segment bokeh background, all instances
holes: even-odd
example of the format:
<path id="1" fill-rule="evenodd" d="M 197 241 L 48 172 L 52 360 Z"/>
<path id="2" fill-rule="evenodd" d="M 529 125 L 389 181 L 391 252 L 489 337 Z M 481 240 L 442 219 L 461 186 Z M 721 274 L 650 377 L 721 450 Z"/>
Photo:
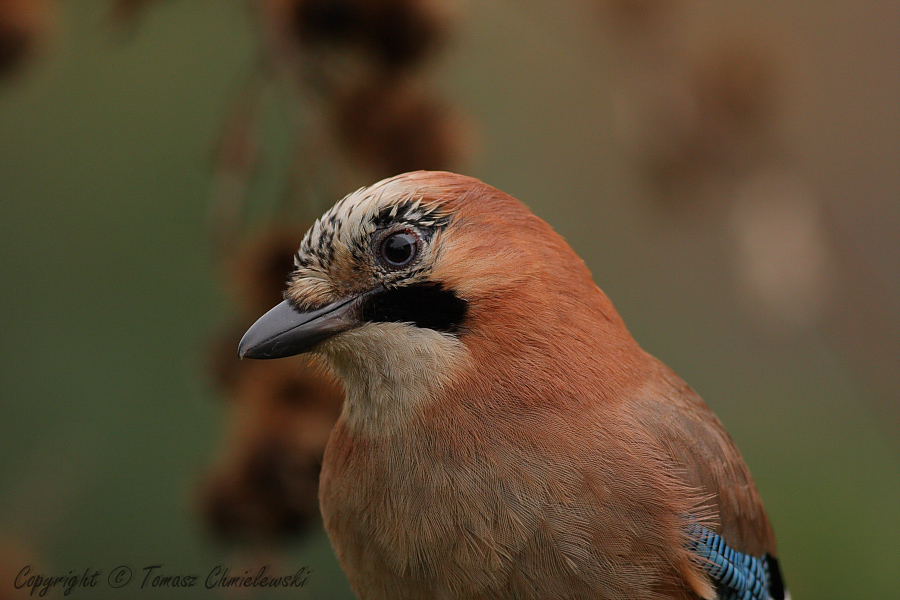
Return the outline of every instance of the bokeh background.
<path id="1" fill-rule="evenodd" d="M 354 188 L 406 167 L 446 167 L 472 174 L 522 199 L 566 237 L 586 261 L 643 346 L 677 370 L 718 413 L 746 456 L 776 527 L 786 579 L 796 599 L 900 598 L 900 60 L 900 5 L 893 2 L 582 1 L 486 0 L 453 3 L 377 0 L 386 12 L 366 21 L 351 0 L 234 0 L 100 1 L 0 0 L 0 340 L 0 598 L 26 597 L 11 581 L 25 564 L 46 575 L 162 564 L 167 574 L 201 574 L 220 564 L 238 573 L 265 563 L 282 574 L 306 565 L 313 572 L 299 593 L 128 589 L 127 597 L 353 598 L 308 501 L 314 491 L 315 454 L 333 407 L 331 385 L 282 372 L 258 372 L 231 359 L 242 329 L 269 300 L 257 290 L 280 283 L 282 264 L 309 218 Z M 123 593 L 101 585 L 69 597 L 119 598 Z"/>

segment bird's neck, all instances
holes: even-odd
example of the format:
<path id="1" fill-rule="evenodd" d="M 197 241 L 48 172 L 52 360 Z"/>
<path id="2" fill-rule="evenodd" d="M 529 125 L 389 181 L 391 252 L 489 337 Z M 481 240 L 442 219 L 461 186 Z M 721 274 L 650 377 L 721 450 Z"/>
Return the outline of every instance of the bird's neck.
<path id="1" fill-rule="evenodd" d="M 347 426 L 353 430 L 386 433 L 400 428 L 409 423 L 424 405 L 435 398 L 464 369 L 468 368 L 471 359 L 465 345 L 454 336 L 401 323 L 370 323 L 360 328 L 342 334 L 322 344 L 319 352 L 341 379 L 345 388 L 344 416 Z"/>

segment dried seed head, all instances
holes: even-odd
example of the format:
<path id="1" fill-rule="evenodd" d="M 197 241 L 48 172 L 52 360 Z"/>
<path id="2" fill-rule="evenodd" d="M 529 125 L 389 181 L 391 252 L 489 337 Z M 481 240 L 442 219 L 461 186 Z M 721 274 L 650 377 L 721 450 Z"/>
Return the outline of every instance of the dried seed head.
<path id="1" fill-rule="evenodd" d="M 308 46 L 314 46 L 322 44 L 341 43 L 349 42 L 357 36 L 359 30 L 367 19 L 367 2 L 363 0 L 297 0 L 293 5 L 293 20 L 298 41 L 302 44 Z"/>
<path id="2" fill-rule="evenodd" d="M 316 519 L 318 512 L 317 491 L 320 462 L 311 456 L 296 453 L 289 447 L 282 444 L 261 442 L 257 447 L 247 449 L 247 456 L 237 465 L 224 467 L 209 478 L 201 492 L 201 511 L 208 529 L 220 540 L 232 543 L 249 543 L 290 538 L 302 533 L 306 526 Z"/>
<path id="3" fill-rule="evenodd" d="M 291 8 L 294 34 L 301 47 L 309 48 L 340 47 L 351 47 L 372 58 L 376 62 L 390 69 L 402 69 L 419 63 L 436 49 L 444 39 L 448 17 L 432 0 L 296 0 Z"/>
<path id="4" fill-rule="evenodd" d="M 699 103 L 704 113 L 711 113 L 735 125 L 758 126 L 764 123 L 772 114 L 777 102 L 777 64 L 766 50 L 749 43 L 731 43 L 710 54 L 697 70 L 694 85 Z"/>
<path id="5" fill-rule="evenodd" d="M 0 5 L 0 77 L 10 74 L 28 58 L 40 44 L 50 28 L 53 17 L 50 4 L 45 0 L 1 0 Z"/>
<path id="6" fill-rule="evenodd" d="M 374 81 L 357 87 L 338 99 L 335 116 L 338 135 L 345 148 L 356 158 L 369 166 L 376 176 L 387 175 L 416 170 L 451 170 L 457 163 L 461 155 L 465 131 L 461 118 L 439 99 L 403 83 L 395 85 L 384 81 Z"/>
<path id="7" fill-rule="evenodd" d="M 364 42 L 377 59 L 387 67 L 397 69 L 408 67 L 419 63 L 441 45 L 446 36 L 448 18 L 431 2 L 420 0 L 384 0 L 374 3 L 369 25 L 364 31 Z"/>
<path id="8" fill-rule="evenodd" d="M 318 480 L 322 457 L 329 434 L 341 410 L 343 392 L 338 384 L 302 358 L 290 360 L 265 362 L 246 361 L 233 388 L 234 392 L 228 418 L 230 430 L 222 456 L 207 478 L 200 492 L 200 510 L 210 530 L 221 539 L 231 542 L 256 542 L 278 540 L 297 535 L 318 515 Z"/>
<path id="9" fill-rule="evenodd" d="M 295 225 L 270 225 L 253 236 L 242 246 L 227 263 L 227 277 L 238 303 L 244 307 L 248 314 L 260 315 L 281 301 L 289 277 L 294 268 L 293 257 L 308 227 L 305 223 Z"/>

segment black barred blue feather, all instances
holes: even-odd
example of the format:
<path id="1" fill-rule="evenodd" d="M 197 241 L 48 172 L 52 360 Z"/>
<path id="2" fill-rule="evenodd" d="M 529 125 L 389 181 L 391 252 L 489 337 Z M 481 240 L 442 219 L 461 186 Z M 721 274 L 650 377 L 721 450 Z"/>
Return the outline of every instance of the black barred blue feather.
<path id="1" fill-rule="evenodd" d="M 718 600 L 765 600 L 785 598 L 780 575 L 776 561 L 767 555 L 759 558 L 739 552 L 728 546 L 721 536 L 702 526 L 693 526 L 689 531 L 689 540 L 688 547 L 700 560 L 703 568 L 715 583 L 718 594 Z M 776 573 L 772 573 L 770 565 L 774 565 Z"/>

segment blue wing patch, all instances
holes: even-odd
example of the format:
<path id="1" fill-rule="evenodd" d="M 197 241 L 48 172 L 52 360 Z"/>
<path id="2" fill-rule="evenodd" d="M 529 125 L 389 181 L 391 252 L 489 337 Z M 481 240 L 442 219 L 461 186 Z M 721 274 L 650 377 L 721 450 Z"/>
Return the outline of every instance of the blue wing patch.
<path id="1" fill-rule="evenodd" d="M 702 526 L 692 526 L 689 531 L 688 549 L 701 559 L 702 567 L 715 583 L 719 600 L 764 600 L 785 598 L 777 561 L 767 555 L 759 558 L 736 551 L 727 545 L 721 536 Z"/>

